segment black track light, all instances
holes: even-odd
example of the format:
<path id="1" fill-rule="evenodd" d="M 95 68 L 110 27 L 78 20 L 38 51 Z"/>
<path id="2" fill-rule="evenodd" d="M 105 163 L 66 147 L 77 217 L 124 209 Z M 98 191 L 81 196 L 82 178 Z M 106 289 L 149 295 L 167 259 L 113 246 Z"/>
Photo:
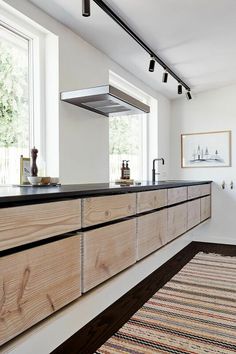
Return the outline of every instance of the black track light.
<path id="1" fill-rule="evenodd" d="M 90 15 L 90 0 L 82 0 L 82 15 L 85 17 L 89 17 Z"/>
<path id="2" fill-rule="evenodd" d="M 151 57 L 149 67 L 149 72 L 154 72 L 155 67 L 155 63 L 156 63 L 154 59 L 152 58 L 154 57 Z"/>
<path id="3" fill-rule="evenodd" d="M 166 70 L 163 74 L 162 81 L 163 83 L 167 83 L 168 79 L 168 73 Z"/>
<path id="4" fill-rule="evenodd" d="M 186 94 L 187 99 L 190 100 L 192 99 L 192 96 L 190 91 L 187 91 Z"/>
<path id="5" fill-rule="evenodd" d="M 182 93 L 182 85 L 180 84 L 178 84 L 178 94 L 181 95 Z"/>

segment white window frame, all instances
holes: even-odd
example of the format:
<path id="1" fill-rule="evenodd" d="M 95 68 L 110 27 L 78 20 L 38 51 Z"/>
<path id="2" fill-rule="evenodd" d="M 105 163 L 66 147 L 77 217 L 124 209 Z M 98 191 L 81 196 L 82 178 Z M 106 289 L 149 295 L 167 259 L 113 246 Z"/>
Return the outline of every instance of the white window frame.
<path id="1" fill-rule="evenodd" d="M 158 157 L 158 133 L 157 129 L 158 125 L 157 119 L 158 119 L 157 113 L 158 114 L 157 108 L 158 104 L 157 100 L 151 96 L 121 77 L 113 71 L 109 70 L 109 83 L 114 86 L 132 96 L 144 103 L 150 106 L 150 114 L 144 114 L 143 120 L 142 135 L 142 166 L 144 167 L 143 176 L 143 180 L 147 180 L 151 179 L 152 159 Z"/>
<path id="2" fill-rule="evenodd" d="M 5 4 L 1 0 L 0 5 L 0 25 L 10 31 L 27 40 L 29 44 L 29 71 L 28 75 L 29 83 L 29 109 L 30 131 L 30 147 L 36 146 L 40 150 L 41 166 L 44 165 L 44 170 L 46 167 L 45 165 L 46 161 L 46 143 L 45 139 L 46 133 L 45 129 L 46 125 L 45 116 L 46 109 L 45 104 L 45 37 L 44 33 L 20 16 L 17 11 L 9 7 L 9 5 Z"/>

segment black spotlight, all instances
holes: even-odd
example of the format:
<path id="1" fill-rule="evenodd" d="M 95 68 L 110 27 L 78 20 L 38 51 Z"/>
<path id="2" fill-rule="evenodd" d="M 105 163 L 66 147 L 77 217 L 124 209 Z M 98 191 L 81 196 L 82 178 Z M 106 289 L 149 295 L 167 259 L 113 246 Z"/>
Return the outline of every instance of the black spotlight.
<path id="1" fill-rule="evenodd" d="M 155 66 L 155 60 L 152 58 L 151 58 L 149 66 L 149 70 L 150 72 L 154 72 Z"/>
<path id="2" fill-rule="evenodd" d="M 192 99 L 192 96 L 190 91 L 187 91 L 186 94 L 187 99 L 190 100 Z"/>
<path id="3" fill-rule="evenodd" d="M 168 79 L 168 73 L 166 70 L 163 74 L 162 81 L 163 83 L 167 83 Z"/>
<path id="4" fill-rule="evenodd" d="M 180 83 L 178 86 L 178 94 L 181 95 L 182 93 L 182 85 Z"/>
<path id="5" fill-rule="evenodd" d="M 90 15 L 90 0 L 82 0 L 82 15 L 85 17 L 89 17 Z"/>

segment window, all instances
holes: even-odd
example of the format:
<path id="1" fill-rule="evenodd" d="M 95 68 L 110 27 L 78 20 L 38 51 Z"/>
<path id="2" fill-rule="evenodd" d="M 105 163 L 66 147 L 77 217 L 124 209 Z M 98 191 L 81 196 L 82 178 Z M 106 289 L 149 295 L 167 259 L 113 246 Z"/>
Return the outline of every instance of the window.
<path id="1" fill-rule="evenodd" d="M 120 178 L 122 160 L 128 160 L 131 173 L 131 178 L 137 180 L 147 180 L 148 177 L 149 161 L 148 157 L 149 153 L 149 145 L 150 115 L 145 114 L 135 115 L 128 116 L 128 115 L 113 117 L 109 118 L 109 156 L 110 178 L 110 182 Z M 122 90 L 146 104 L 151 105 L 152 98 L 115 74 L 110 71 L 110 83 L 119 89 Z"/>
<path id="2" fill-rule="evenodd" d="M 19 163 L 20 155 L 27 157 L 29 156 L 30 140 L 30 131 L 31 127 L 30 118 L 29 80 L 30 66 L 30 47 L 29 40 L 0 24 L 0 184 L 18 183 L 19 179 Z"/>

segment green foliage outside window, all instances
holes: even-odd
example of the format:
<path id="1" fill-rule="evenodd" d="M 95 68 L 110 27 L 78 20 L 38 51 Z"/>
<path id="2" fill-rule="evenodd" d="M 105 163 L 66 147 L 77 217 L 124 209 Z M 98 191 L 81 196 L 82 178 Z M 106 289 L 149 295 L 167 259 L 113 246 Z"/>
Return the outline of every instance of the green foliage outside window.
<path id="1" fill-rule="evenodd" d="M 15 48 L 6 42 L 0 40 L 0 147 L 28 147 L 29 132 L 28 99 L 28 65 L 27 56 L 22 50 L 22 54 L 19 48 Z"/>
<path id="2" fill-rule="evenodd" d="M 122 117 L 115 117 L 109 118 L 109 125 L 110 143 L 109 148 L 110 146 L 110 154 L 119 154 L 117 155 L 126 154 L 138 154 L 140 147 L 140 136 L 141 132 L 140 121 L 139 117 L 133 116 L 126 116 Z"/>

